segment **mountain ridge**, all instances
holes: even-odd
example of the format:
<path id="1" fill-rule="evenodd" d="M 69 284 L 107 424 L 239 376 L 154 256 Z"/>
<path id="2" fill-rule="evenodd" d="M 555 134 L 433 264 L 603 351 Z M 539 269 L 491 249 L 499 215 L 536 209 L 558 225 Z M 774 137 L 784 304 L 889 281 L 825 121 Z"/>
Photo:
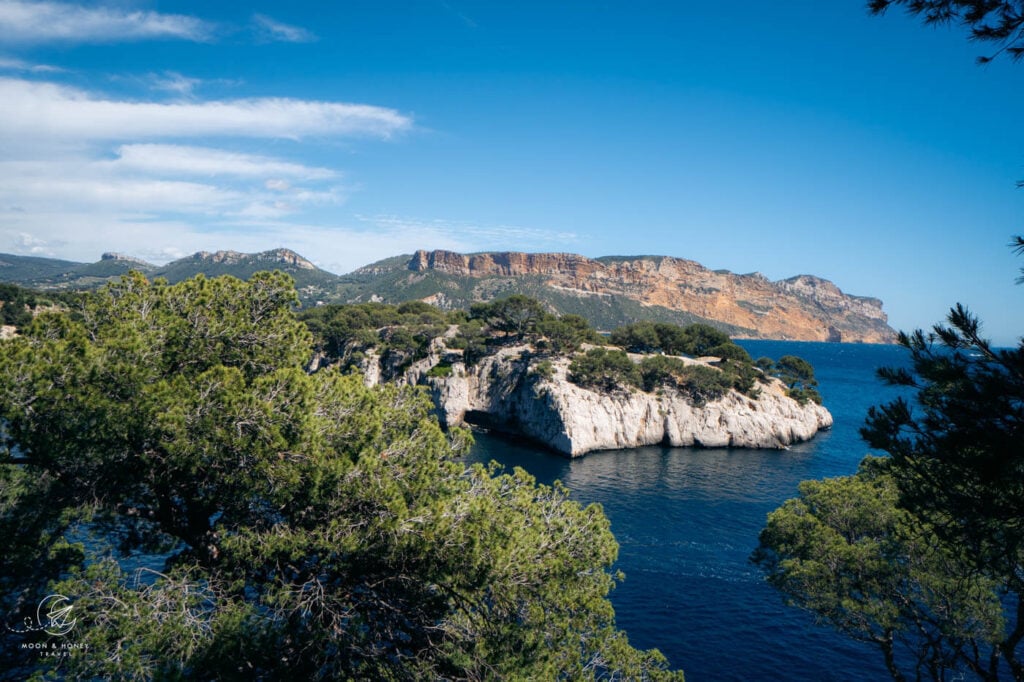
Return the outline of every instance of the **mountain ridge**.
<path id="1" fill-rule="evenodd" d="M 163 277 L 172 283 L 200 274 L 207 276 L 232 275 L 245 280 L 259 270 L 280 269 L 293 276 L 304 306 L 337 303 L 425 301 L 443 308 L 467 308 L 474 303 L 518 293 L 535 297 L 555 312 L 581 314 L 597 327 L 607 329 L 644 319 L 681 324 L 700 322 L 714 325 L 737 337 L 794 340 L 890 343 L 896 339 L 878 298 L 845 294 L 829 280 L 808 273 L 773 282 L 759 272 L 738 275 L 726 270 L 711 270 L 697 262 L 672 256 L 607 256 L 592 258 L 570 253 L 485 252 L 466 254 L 443 250 L 421 250 L 376 261 L 342 276 L 323 270 L 291 249 L 281 248 L 250 254 L 233 251 L 199 252 L 160 266 L 108 251 L 93 264 L 0 253 L 0 280 L 40 289 L 92 289 L 135 268 L 150 277 Z"/>

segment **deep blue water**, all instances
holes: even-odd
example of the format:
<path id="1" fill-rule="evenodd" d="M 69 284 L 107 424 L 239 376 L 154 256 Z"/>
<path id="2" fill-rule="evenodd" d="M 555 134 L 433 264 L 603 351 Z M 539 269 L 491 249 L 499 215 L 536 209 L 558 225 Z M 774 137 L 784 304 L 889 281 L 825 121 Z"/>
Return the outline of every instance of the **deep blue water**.
<path id="1" fill-rule="evenodd" d="M 796 354 L 813 363 L 825 404 L 836 420 L 833 429 L 788 450 L 693 449 L 654 447 L 594 453 L 572 460 L 520 443 L 480 433 L 470 457 L 474 461 L 496 460 L 508 467 L 521 466 L 545 483 L 560 479 L 580 502 L 602 504 L 620 546 L 619 567 L 627 576 L 612 594 L 618 625 L 626 630 L 634 647 L 661 649 L 673 666 L 685 670 L 688 682 L 787 680 L 820 682 L 889 679 L 877 650 L 815 624 L 812 614 L 784 605 L 781 595 L 765 583 L 760 570 L 748 561 L 767 514 L 796 493 L 799 481 L 852 474 L 868 450 L 858 434 L 869 406 L 892 400 L 899 393 L 875 379 L 876 367 L 905 365 L 906 353 L 899 347 L 843 344 L 742 341 L 753 357 Z"/>

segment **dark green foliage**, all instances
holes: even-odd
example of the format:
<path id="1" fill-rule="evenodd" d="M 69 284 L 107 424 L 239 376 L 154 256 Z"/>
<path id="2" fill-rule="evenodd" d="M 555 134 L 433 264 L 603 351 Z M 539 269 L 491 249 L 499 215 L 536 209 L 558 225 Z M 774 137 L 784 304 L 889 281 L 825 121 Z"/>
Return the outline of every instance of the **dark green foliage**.
<path id="1" fill-rule="evenodd" d="M 41 658 L 19 644 L 44 635 L 0 629 L 0 669 L 16 680 L 32 670 L 63 679 L 629 679 L 677 679 L 657 652 L 636 651 L 616 628 L 608 596 L 617 547 L 601 508 L 574 503 L 563 486 L 542 486 L 520 469 L 508 474 L 460 464 L 469 436 L 459 429 L 443 435 L 423 391 L 391 385 L 368 389 L 358 377 L 329 370 L 309 374 L 302 369 L 312 351 L 310 331 L 294 315 L 295 293 L 286 275 L 264 273 L 245 283 L 232 278 L 194 279 L 173 286 L 132 275 L 94 296 L 76 320 L 62 313 L 40 314 L 19 338 L 0 343 L 0 409 L 7 447 L 0 462 L 0 620 L 20 624 L 48 593 L 72 597 L 78 624 L 61 642 L 79 646 L 65 659 Z M 113 546 L 145 552 L 160 546 L 170 558 L 140 582 L 112 561 Z"/>
<path id="2" fill-rule="evenodd" d="M 706 366 L 694 365 L 686 369 L 682 376 L 681 388 L 690 395 L 695 404 L 700 405 L 717 400 L 724 396 L 732 385 L 731 379 L 721 371 Z"/>
<path id="3" fill-rule="evenodd" d="M 76 292 L 63 292 L 51 291 L 43 292 L 25 288 L 12 284 L 0 283 L 0 324 L 21 328 L 30 324 L 36 312 L 47 308 L 76 309 L 80 307 L 83 294 Z"/>
<path id="4" fill-rule="evenodd" d="M 447 341 L 447 347 L 451 349 L 461 349 L 463 353 L 463 360 L 467 366 L 472 366 L 487 354 L 487 342 L 489 337 L 484 330 L 483 322 L 479 320 L 470 320 L 459 326 L 459 330 L 455 337 Z"/>
<path id="5" fill-rule="evenodd" d="M 36 293 L 11 284 L 0 284 L 0 323 L 21 328 L 32 321 L 32 309 L 38 305 L 39 301 Z"/>
<path id="6" fill-rule="evenodd" d="M 583 343 L 588 343 L 598 345 L 603 343 L 603 339 L 582 316 L 569 314 L 559 317 L 548 315 L 537 324 L 536 331 L 541 338 L 540 343 L 546 349 L 557 355 L 562 355 L 572 353 L 578 350 Z"/>
<path id="7" fill-rule="evenodd" d="M 668 343 L 662 340 L 659 334 L 659 330 L 662 326 L 652 322 L 640 322 L 612 329 L 609 339 L 610 343 L 635 353 L 651 353 L 660 350 L 671 353 L 671 350 L 667 351 L 662 347 Z M 663 325 L 666 329 L 669 325 Z"/>
<path id="8" fill-rule="evenodd" d="M 302 312 L 300 316 L 313 334 L 316 346 L 331 359 L 340 361 L 342 368 L 349 368 L 369 350 L 376 349 L 390 373 L 399 372 L 412 362 L 425 356 L 432 340 L 444 334 L 448 325 L 448 315 L 424 302 L 406 302 L 398 306 L 378 303 L 322 306 Z"/>
<path id="9" fill-rule="evenodd" d="M 820 404 L 822 400 L 820 395 L 816 389 L 817 383 L 814 374 L 813 366 L 805 360 L 797 356 L 787 355 L 782 357 L 771 366 L 770 373 L 784 382 L 787 387 L 787 394 L 802 404 L 810 400 Z"/>
<path id="10" fill-rule="evenodd" d="M 601 348 L 594 348 L 574 358 L 569 367 L 568 380 L 581 386 L 598 390 L 612 391 L 641 386 L 643 380 L 639 369 L 626 353 L 620 350 Z"/>
<path id="11" fill-rule="evenodd" d="M 488 333 L 500 332 L 506 338 L 534 343 L 538 349 L 556 355 L 564 355 L 576 352 L 583 343 L 600 344 L 604 340 L 582 316 L 570 314 L 559 317 L 545 311 L 543 304 L 532 298 L 519 294 L 488 303 L 474 303 L 469 313 L 470 323 L 477 322 L 486 326 Z M 480 326 L 474 329 L 460 330 L 459 346 L 468 349 L 468 363 L 480 357 L 481 344 L 479 337 L 485 333 Z"/>
<path id="12" fill-rule="evenodd" d="M 724 396 L 733 385 L 732 378 L 718 369 L 702 365 L 689 365 L 679 358 L 656 355 L 645 358 L 639 365 L 645 391 L 653 391 L 662 387 L 670 387 L 687 394 L 695 405 L 701 406 L 719 399 Z"/>
<path id="13" fill-rule="evenodd" d="M 959 305 L 951 311 L 947 326 L 937 325 L 931 333 L 900 334 L 900 343 L 909 350 L 913 369 L 881 369 L 880 374 L 887 382 L 916 390 L 917 412 L 905 398 L 870 410 L 862 434 L 871 446 L 891 455 L 887 460 L 869 460 L 856 478 L 834 484 L 836 499 L 826 520 L 819 511 L 805 512 L 801 501 L 793 500 L 769 517 L 769 526 L 761 538 L 770 578 L 792 598 L 849 634 L 880 645 L 895 680 L 909 679 L 892 659 L 894 644 L 903 643 L 920 657 L 914 673 L 924 679 L 945 680 L 949 670 L 972 673 L 982 680 L 1024 679 L 1024 453 L 1024 343 L 1011 350 L 996 350 L 979 335 L 978 320 Z M 850 547 L 836 544 L 810 524 L 815 518 L 845 534 Z M 802 483 L 802 497 L 832 483 Z M 806 375 L 804 365 L 788 360 L 785 364 L 791 373 Z"/>
<path id="14" fill-rule="evenodd" d="M 957 546 L 940 543 L 932 527 L 898 506 L 899 491 L 886 460 L 867 458 L 855 476 L 800 483 L 800 495 L 770 514 L 753 559 L 767 572 L 768 580 L 796 605 L 813 611 L 819 619 L 856 639 L 878 647 L 894 680 L 927 679 L 936 681 L 964 678 L 952 675 L 973 670 L 983 679 L 999 679 L 985 675 L 999 670 L 997 654 L 1005 625 L 995 581 L 972 568 L 967 556 Z"/>
<path id="15" fill-rule="evenodd" d="M 350 305 L 332 305 L 322 306 L 303 311 L 300 316 L 313 333 L 316 345 L 333 356 L 341 356 L 345 347 L 359 331 L 372 331 L 376 337 L 378 331 L 386 327 L 398 325 L 409 320 L 399 312 L 396 306 L 377 303 Z"/>
<path id="16" fill-rule="evenodd" d="M 962 548 L 979 572 L 994 579 L 1007 597 L 1007 636 L 999 650 L 1019 680 L 1024 672 L 1024 533 L 1024 342 L 1012 349 L 994 349 L 980 334 L 978 320 L 959 304 L 950 313 L 947 325 L 936 325 L 931 333 L 900 334 L 900 343 L 910 351 L 913 370 L 881 370 L 883 380 L 916 389 L 917 412 L 904 399 L 871 409 L 862 434 L 871 446 L 889 452 L 902 504 L 933 526 L 946 543 Z"/>
<path id="17" fill-rule="evenodd" d="M 693 324 L 684 328 L 684 352 L 694 356 L 716 356 L 716 349 L 733 354 L 739 353 L 749 361 L 749 357 L 744 350 L 734 344 L 725 332 L 705 324 Z M 730 348 L 735 347 L 738 351 Z"/>
<path id="18" fill-rule="evenodd" d="M 726 333 L 705 324 L 692 324 L 685 327 L 655 322 L 639 322 L 617 328 L 610 333 L 610 342 L 631 352 L 642 353 L 660 352 L 671 355 L 687 355 L 695 357 L 710 356 L 739 359 L 750 361 L 749 354 L 731 340 Z"/>
<path id="19" fill-rule="evenodd" d="M 732 387 L 741 393 L 750 397 L 755 398 L 759 395 L 758 382 L 764 379 L 764 374 L 750 362 L 727 360 L 719 364 L 719 368 L 725 376 L 729 378 Z"/>
<path id="20" fill-rule="evenodd" d="M 452 376 L 453 370 L 452 365 L 447 363 L 439 363 L 430 369 L 427 373 L 427 377 L 442 378 L 446 378 Z"/>
<path id="21" fill-rule="evenodd" d="M 978 57 L 981 64 L 989 61 L 1005 50 L 1015 61 L 1024 55 L 1024 4 L 1019 0 L 869 0 L 868 5 L 871 12 L 877 14 L 885 12 L 891 5 L 903 6 L 909 13 L 922 16 L 927 24 L 955 23 L 967 27 L 973 40 L 994 42 L 1000 45 L 994 55 Z"/>
<path id="22" fill-rule="evenodd" d="M 738 364 L 745 364 L 750 366 L 753 362 L 748 352 L 742 347 L 728 339 L 727 342 L 720 344 L 709 349 L 704 355 L 715 357 Z"/>
<path id="23" fill-rule="evenodd" d="M 644 390 L 650 392 L 664 386 L 678 387 L 682 381 L 683 376 L 689 368 L 683 360 L 675 357 L 659 355 L 653 355 L 643 359 L 640 364 L 640 369 Z"/>
<path id="24" fill-rule="evenodd" d="M 531 369 L 531 372 L 538 377 L 545 380 L 550 380 L 554 375 L 554 368 L 550 360 L 542 360 L 534 365 Z"/>
<path id="25" fill-rule="evenodd" d="M 520 339 L 537 331 L 537 325 L 545 318 L 547 314 L 542 304 L 535 299 L 520 294 L 516 294 L 505 298 L 488 303 L 474 304 L 470 310 L 470 317 L 485 321 L 493 329 Z"/>
<path id="26" fill-rule="evenodd" d="M 708 356 L 720 358 L 719 368 L 711 370 L 715 374 L 701 373 L 700 379 L 691 383 L 689 390 L 692 396 L 701 403 L 720 398 L 728 388 L 734 388 L 744 394 L 756 397 L 756 384 L 762 373 L 754 369 L 752 361 L 746 350 L 732 341 L 724 332 L 703 324 L 693 324 L 686 327 L 650 322 L 641 322 L 614 329 L 609 342 L 623 347 L 632 352 L 661 353 L 699 357 Z M 670 374 L 677 372 L 675 366 L 669 360 L 655 360 L 651 358 L 652 376 L 645 380 L 645 386 L 664 385 L 662 367 Z M 696 368 L 691 367 L 687 369 L 696 372 Z"/>

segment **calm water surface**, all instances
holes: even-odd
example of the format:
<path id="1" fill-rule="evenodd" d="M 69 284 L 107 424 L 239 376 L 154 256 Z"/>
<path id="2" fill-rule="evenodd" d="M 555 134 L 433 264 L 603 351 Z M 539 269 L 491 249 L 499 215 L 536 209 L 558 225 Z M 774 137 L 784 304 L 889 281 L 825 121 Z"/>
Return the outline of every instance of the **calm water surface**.
<path id="1" fill-rule="evenodd" d="M 478 433 L 471 461 L 497 461 L 508 467 L 521 466 L 547 484 L 560 478 L 580 502 L 602 504 L 621 547 L 618 566 L 628 577 L 612 594 L 618 621 L 636 647 L 660 649 L 675 667 L 684 669 L 689 682 L 782 680 L 843 681 L 889 679 L 876 650 L 815 624 L 812 615 L 784 605 L 780 594 L 766 584 L 760 571 L 747 561 L 768 513 L 796 493 L 799 481 L 851 474 L 868 450 L 858 434 L 869 406 L 893 399 L 899 392 L 880 384 L 874 374 L 876 367 L 905 365 L 905 352 L 897 347 L 837 344 L 743 341 L 753 357 L 797 354 L 814 364 L 824 402 L 836 420 L 833 429 L 787 451 L 653 447 L 596 453 L 572 461 L 524 444 Z"/>

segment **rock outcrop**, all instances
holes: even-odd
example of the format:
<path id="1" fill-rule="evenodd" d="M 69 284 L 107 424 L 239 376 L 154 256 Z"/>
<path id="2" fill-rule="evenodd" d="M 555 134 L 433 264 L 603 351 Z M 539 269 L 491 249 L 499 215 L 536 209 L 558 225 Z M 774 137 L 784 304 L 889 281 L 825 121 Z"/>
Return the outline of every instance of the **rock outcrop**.
<path id="1" fill-rule="evenodd" d="M 313 270 L 317 269 L 314 264 L 293 251 L 283 248 L 279 248 L 254 254 L 249 254 L 228 250 L 218 251 L 213 253 L 204 251 L 197 252 L 191 256 L 191 260 L 211 263 L 218 265 L 235 265 L 253 263 L 266 264 L 270 270 L 275 266 L 285 265 L 304 270 Z"/>
<path id="2" fill-rule="evenodd" d="M 551 375 L 537 370 L 537 362 L 528 346 L 507 347 L 467 368 L 457 353 L 446 355 L 439 345 L 427 358 L 412 364 L 400 379 L 403 383 L 428 385 L 441 422 L 449 427 L 469 422 L 526 437 L 573 458 L 593 451 L 663 444 L 674 446 L 781 448 L 810 439 L 820 430 L 832 427 L 832 417 L 827 409 L 812 402 L 802 405 L 786 396 L 781 382 L 774 380 L 761 386 L 756 399 L 731 391 L 720 400 L 697 406 L 684 394 L 668 388 L 652 394 L 636 389 L 599 393 L 573 384 L 567 380 L 568 358 L 551 360 Z M 432 376 L 431 369 L 441 361 L 452 368 L 448 376 Z M 370 384 L 380 380 L 380 373 L 373 367 L 365 367 L 364 378 Z M 368 357 L 371 366 L 376 358 Z"/>
<path id="3" fill-rule="evenodd" d="M 141 259 L 114 252 L 106 252 L 101 255 L 101 262 L 111 262 L 124 263 L 140 267 L 143 271 L 155 268 L 153 265 Z"/>
<path id="4" fill-rule="evenodd" d="M 418 251 L 407 263 L 408 270 L 415 273 L 434 272 L 453 277 L 495 280 L 538 279 L 547 287 L 580 297 L 608 296 L 628 298 L 645 306 L 657 306 L 733 327 L 733 337 L 793 340 L 892 343 L 896 333 L 889 327 L 880 299 L 847 295 L 829 281 L 805 274 L 774 283 L 759 273 L 739 275 L 726 271 L 712 271 L 691 260 L 652 256 L 591 259 L 576 254 L 504 252 L 466 255 L 445 251 Z"/>

